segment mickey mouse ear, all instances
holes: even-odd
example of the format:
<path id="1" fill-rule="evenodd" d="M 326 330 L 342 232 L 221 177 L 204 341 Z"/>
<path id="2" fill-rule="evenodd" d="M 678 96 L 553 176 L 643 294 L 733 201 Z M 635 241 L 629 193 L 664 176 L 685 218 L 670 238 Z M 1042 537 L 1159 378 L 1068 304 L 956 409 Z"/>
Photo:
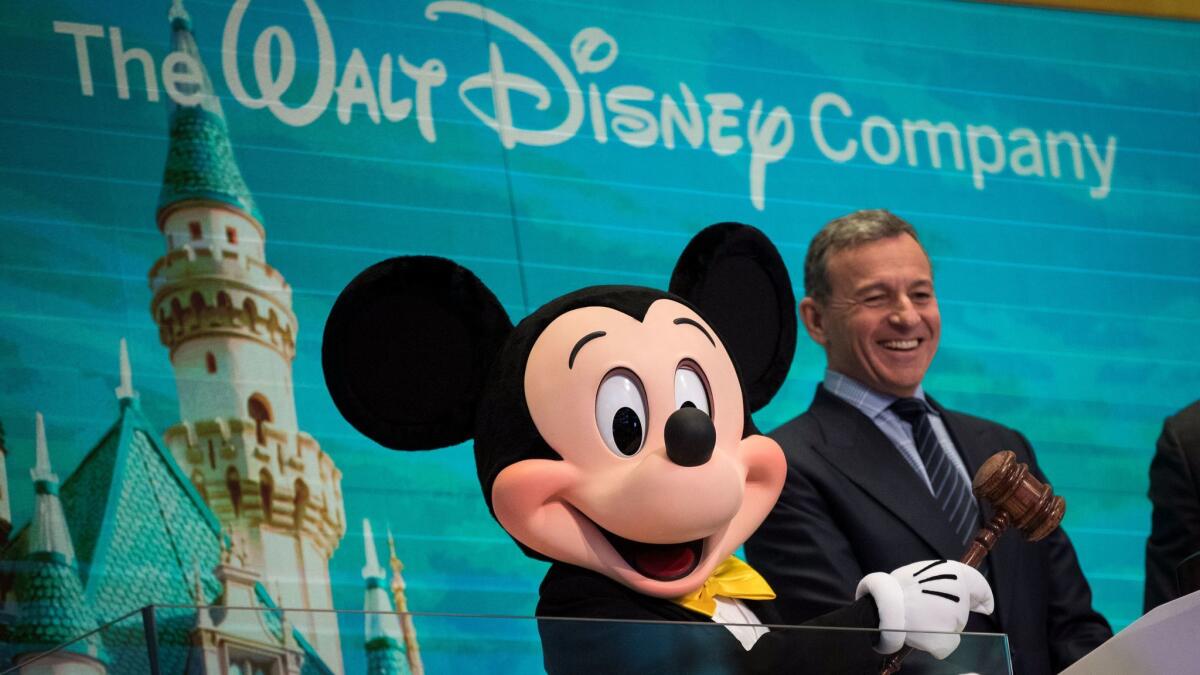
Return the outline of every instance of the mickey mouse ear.
<path id="1" fill-rule="evenodd" d="M 709 226 L 696 235 L 681 254 L 672 275 L 669 290 L 697 306 L 706 320 L 714 327 L 737 364 L 747 395 L 747 405 L 752 412 L 768 404 L 783 383 L 792 361 L 797 337 L 797 324 L 795 299 L 787 269 L 778 251 L 761 231 L 743 224 L 727 222 Z"/>
<path id="2" fill-rule="evenodd" d="M 397 257 L 378 263 L 360 273 L 340 294 L 327 320 L 322 349 L 322 364 L 328 389 L 339 411 L 356 429 L 387 448 L 407 450 L 431 449 L 457 444 L 472 437 L 477 405 L 490 367 L 513 326 L 496 298 L 472 272 L 448 260 L 435 257 Z"/>

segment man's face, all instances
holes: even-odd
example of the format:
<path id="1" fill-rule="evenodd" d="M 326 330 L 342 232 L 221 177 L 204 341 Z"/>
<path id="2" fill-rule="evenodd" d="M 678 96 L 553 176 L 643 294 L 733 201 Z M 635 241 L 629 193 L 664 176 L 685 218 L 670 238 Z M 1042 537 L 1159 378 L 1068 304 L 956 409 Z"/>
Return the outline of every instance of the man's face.
<path id="1" fill-rule="evenodd" d="M 827 275 L 831 289 L 829 300 L 821 304 L 807 297 L 800 304 L 801 314 L 810 336 L 826 349 L 828 367 L 854 379 L 875 390 L 901 397 L 911 396 L 922 380 L 936 352 L 940 334 L 940 315 L 934 291 L 929 261 L 919 244 L 906 233 L 833 253 L 827 261 Z"/>

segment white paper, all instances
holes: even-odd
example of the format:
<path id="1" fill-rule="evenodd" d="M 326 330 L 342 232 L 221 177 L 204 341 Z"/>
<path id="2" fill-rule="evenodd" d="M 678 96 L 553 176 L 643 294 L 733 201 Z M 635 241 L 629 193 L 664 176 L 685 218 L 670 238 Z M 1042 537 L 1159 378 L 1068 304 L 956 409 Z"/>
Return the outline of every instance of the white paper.
<path id="1" fill-rule="evenodd" d="M 1152 673 L 1156 675 L 1195 674 L 1200 666 L 1200 590 L 1160 606 L 1143 616 L 1069 668 L 1063 671 L 1061 675 L 1127 675 L 1133 673 Z"/>

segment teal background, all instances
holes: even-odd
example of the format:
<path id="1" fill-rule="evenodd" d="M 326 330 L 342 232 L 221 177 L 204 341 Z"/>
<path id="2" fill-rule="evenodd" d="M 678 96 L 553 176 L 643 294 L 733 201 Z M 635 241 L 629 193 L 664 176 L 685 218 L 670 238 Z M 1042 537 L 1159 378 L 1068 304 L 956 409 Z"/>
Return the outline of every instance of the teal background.
<path id="1" fill-rule="evenodd" d="M 411 62 L 442 58 L 450 77 L 432 96 L 437 143 L 422 140 L 414 120 L 373 124 L 359 105 L 345 126 L 331 107 L 312 125 L 295 129 L 229 98 L 218 59 L 226 3 L 187 2 L 206 64 L 223 102 L 238 161 L 265 220 L 268 261 L 291 282 L 300 329 L 294 372 L 299 426 L 316 437 L 342 470 L 348 533 L 331 565 L 338 608 L 362 608 L 360 518 L 394 530 L 413 611 L 524 614 L 532 612 L 543 565 L 525 558 L 491 519 L 480 498 L 469 447 L 401 455 L 379 448 L 356 433 L 337 414 L 324 388 L 318 356 L 324 320 L 337 293 L 361 268 L 390 255 L 435 253 L 469 266 L 494 290 L 514 320 L 563 292 L 599 282 L 664 286 L 677 255 L 695 230 L 722 219 L 754 223 L 777 243 L 798 287 L 806 243 L 825 221 L 857 208 L 886 207 L 916 224 L 933 258 L 945 334 L 925 388 L 946 405 L 1015 426 L 1029 437 L 1047 474 L 1070 505 L 1066 522 L 1102 611 L 1118 629 L 1140 615 L 1148 464 L 1163 417 L 1200 396 L 1200 362 L 1195 353 L 1200 322 L 1200 28 L 1197 24 L 964 3 L 876 0 L 833 3 L 611 2 L 495 2 L 488 5 L 534 32 L 569 64 L 570 39 L 585 26 L 600 26 L 620 43 L 619 57 L 606 72 L 578 78 L 583 86 L 641 85 L 679 100 L 679 81 L 698 96 L 725 91 L 791 111 L 796 139 L 786 158 L 767 168 L 765 210 L 752 207 L 748 190 L 749 147 L 720 158 L 707 145 L 633 148 L 615 138 L 597 144 L 587 117 L 576 136 L 556 146 L 506 149 L 457 97 L 460 82 L 487 69 L 488 40 L 498 43 L 508 68 L 551 83 L 551 73 L 510 38 L 462 16 L 425 20 L 423 3 L 323 2 L 337 51 L 339 76 L 352 47 L 361 49 L 374 75 L 381 54 L 403 54 Z M 174 377 L 150 314 L 147 271 L 166 248 L 153 218 L 166 148 L 167 105 L 147 102 L 136 73 L 130 100 L 117 99 L 107 40 L 90 40 L 95 96 L 81 96 L 72 39 L 51 29 L 55 19 L 120 27 L 126 47 L 145 47 L 159 63 L 168 50 L 167 3 L 54 2 L 0 5 L 0 417 L 8 433 L 8 471 L 14 522 L 19 528 L 32 513 L 33 411 L 45 412 L 54 466 L 65 477 L 116 416 L 116 344 L 127 337 L 144 411 L 160 431 L 179 419 Z M 826 113 L 826 133 L 848 138 L 867 115 L 978 124 L 1063 130 L 1119 139 L 1112 191 L 1103 201 L 1088 197 L 1092 180 L 989 176 L 984 191 L 973 188 L 969 172 L 874 164 L 863 155 L 839 165 L 819 154 L 807 126 L 809 103 L 822 91 L 837 92 L 855 108 L 852 121 Z M 308 92 L 316 65 L 310 25 L 300 1 L 253 2 L 242 30 L 242 50 L 270 23 L 289 28 L 301 57 L 296 90 Z M 755 421 L 770 429 L 805 408 L 824 365 L 820 349 L 802 339 L 786 386 Z M 554 90 L 554 105 L 542 114 L 514 93 L 514 113 L 529 126 L 555 122 L 563 92 Z M 499 629 L 471 642 L 482 653 L 531 637 Z M 243 77 L 252 82 L 248 55 L 241 54 Z M 421 644 L 449 639 L 435 630 Z M 485 90 L 472 97 L 490 111 Z M 744 135 L 746 110 L 735 112 Z"/>

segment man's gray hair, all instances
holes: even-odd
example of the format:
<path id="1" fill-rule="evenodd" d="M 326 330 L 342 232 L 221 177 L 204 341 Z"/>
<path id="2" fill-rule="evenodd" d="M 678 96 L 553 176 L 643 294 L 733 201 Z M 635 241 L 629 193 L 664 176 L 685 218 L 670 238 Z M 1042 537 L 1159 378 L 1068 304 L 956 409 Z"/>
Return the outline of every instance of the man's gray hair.
<path id="1" fill-rule="evenodd" d="M 920 239 L 912 225 L 885 209 L 858 210 L 830 221 L 814 236 L 807 251 L 804 268 L 804 285 L 806 295 L 821 303 L 827 301 L 831 292 L 827 269 L 829 257 L 836 252 L 890 237 L 906 234 L 912 237 L 920 246 Z"/>

